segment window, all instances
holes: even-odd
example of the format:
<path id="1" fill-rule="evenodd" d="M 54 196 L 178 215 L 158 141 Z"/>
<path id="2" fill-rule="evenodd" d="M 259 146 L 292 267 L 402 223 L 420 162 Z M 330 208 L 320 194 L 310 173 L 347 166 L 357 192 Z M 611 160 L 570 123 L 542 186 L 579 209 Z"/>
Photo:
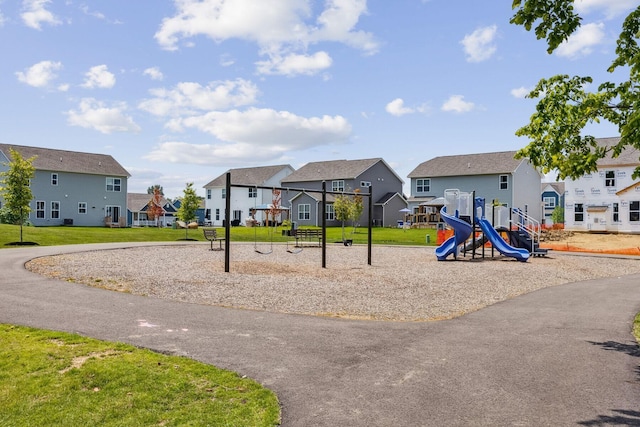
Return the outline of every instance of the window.
<path id="1" fill-rule="evenodd" d="M 310 218 L 310 204 L 299 204 L 298 207 L 298 220 L 309 220 Z"/>
<path id="2" fill-rule="evenodd" d="M 608 187 L 614 187 L 616 186 L 615 177 L 615 171 L 606 171 L 605 174 L 605 186 Z"/>
<path id="3" fill-rule="evenodd" d="M 106 191 L 111 192 L 120 192 L 121 190 L 121 180 L 122 179 L 118 178 L 107 177 L 106 180 Z"/>
<path id="4" fill-rule="evenodd" d="M 371 187 L 371 182 L 369 181 L 361 181 L 360 183 L 360 187 Z"/>
<path id="5" fill-rule="evenodd" d="M 205 212 L 205 219 L 207 220 L 211 220 L 211 209 L 206 209 Z"/>
<path id="6" fill-rule="evenodd" d="M 335 180 L 333 181 L 332 182 L 332 190 L 330 191 L 339 192 L 344 191 L 345 189 L 345 187 L 344 180 Z"/>
<path id="7" fill-rule="evenodd" d="M 87 212 L 87 203 L 85 202 L 79 202 L 78 205 L 78 214 L 86 214 Z"/>
<path id="8" fill-rule="evenodd" d="M 335 213 L 333 204 L 328 204 L 325 206 L 326 220 L 330 221 L 335 220 Z"/>
<path id="9" fill-rule="evenodd" d="M 544 197 L 543 199 L 545 208 L 555 208 L 556 204 L 556 199 L 553 197 Z"/>
<path id="10" fill-rule="evenodd" d="M 233 210 L 233 220 L 236 221 L 242 220 L 241 219 L 242 215 L 242 211 L 240 210 Z"/>
<path id="11" fill-rule="evenodd" d="M 629 205 L 629 221 L 632 222 L 640 222 L 640 201 L 631 201 Z"/>
<path id="12" fill-rule="evenodd" d="M 223 188 L 221 191 L 221 198 L 224 199 L 226 198 L 226 188 Z"/>
<path id="13" fill-rule="evenodd" d="M 211 200 L 212 196 L 212 192 L 211 189 L 206 189 L 206 196 L 207 200 Z"/>
<path id="14" fill-rule="evenodd" d="M 36 201 L 36 218 L 39 219 L 44 219 L 45 217 L 45 202 L 43 201 Z"/>
<path id="15" fill-rule="evenodd" d="M 619 203 L 613 203 L 613 219 L 612 217 L 613 222 L 620 222 L 619 219 Z"/>
<path id="16" fill-rule="evenodd" d="M 257 198 L 257 188 L 248 188 L 248 197 L 251 198 Z"/>
<path id="17" fill-rule="evenodd" d="M 56 201 L 52 201 L 51 204 L 51 209 L 50 213 L 51 219 L 59 219 L 60 217 L 60 202 Z"/>
<path id="18" fill-rule="evenodd" d="M 500 175 L 499 178 L 499 189 L 502 190 L 508 190 L 508 175 Z"/>
<path id="19" fill-rule="evenodd" d="M 416 192 L 420 193 L 421 192 L 429 192 L 430 190 L 430 179 L 417 179 L 416 182 Z"/>
<path id="20" fill-rule="evenodd" d="M 220 210 L 218 207 L 215 211 L 215 220 L 218 221 L 220 220 Z"/>
<path id="21" fill-rule="evenodd" d="M 56 186 L 58 185 L 58 174 L 56 173 L 52 173 L 51 176 L 51 185 Z"/>
<path id="22" fill-rule="evenodd" d="M 575 205 L 574 214 L 574 221 L 576 222 L 580 222 L 584 221 L 584 205 L 580 203 L 576 203 Z"/>

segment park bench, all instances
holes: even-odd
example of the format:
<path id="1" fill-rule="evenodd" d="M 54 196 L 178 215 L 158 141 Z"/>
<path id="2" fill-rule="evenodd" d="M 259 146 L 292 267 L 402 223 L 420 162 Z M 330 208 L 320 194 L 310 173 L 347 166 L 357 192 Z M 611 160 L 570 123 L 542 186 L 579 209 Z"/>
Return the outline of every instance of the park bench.
<path id="1" fill-rule="evenodd" d="M 295 238 L 297 247 L 301 247 L 305 245 L 305 243 L 315 243 L 317 240 L 317 246 L 320 247 L 322 240 L 322 229 L 296 229 L 291 232 Z"/>
<path id="2" fill-rule="evenodd" d="M 209 250 L 214 250 L 219 251 L 223 250 L 222 243 L 222 241 L 225 239 L 221 237 L 218 237 L 216 229 L 203 229 L 203 231 L 205 239 L 209 240 L 211 245 L 211 249 Z M 219 243 L 219 248 L 214 248 L 213 243 L 216 241 L 220 242 Z"/>

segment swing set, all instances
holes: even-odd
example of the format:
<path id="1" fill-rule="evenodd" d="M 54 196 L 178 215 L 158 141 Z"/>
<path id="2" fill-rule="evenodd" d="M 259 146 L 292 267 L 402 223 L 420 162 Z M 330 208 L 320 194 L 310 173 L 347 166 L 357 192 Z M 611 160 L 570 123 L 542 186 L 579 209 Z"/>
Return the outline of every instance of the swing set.
<path id="1" fill-rule="evenodd" d="M 231 223 L 230 219 L 231 205 L 231 194 L 232 188 L 246 188 L 255 189 L 257 194 L 257 189 L 272 190 L 272 203 L 265 209 L 261 209 L 266 215 L 265 224 L 269 245 L 258 246 L 258 228 L 254 217 L 259 207 L 255 206 L 251 215 L 254 223 L 254 251 L 259 254 L 266 255 L 273 253 L 273 237 L 274 229 L 277 223 L 277 219 L 281 217 L 283 211 L 288 211 L 290 217 L 291 207 L 284 209 L 281 205 L 282 191 L 292 192 L 319 191 L 315 189 L 280 187 L 271 187 L 231 183 L 231 173 L 227 172 L 226 176 L 225 243 L 224 249 L 225 253 L 225 272 L 230 272 L 230 239 Z M 372 251 L 372 218 L 373 214 L 372 189 L 370 185 L 368 194 L 363 195 L 368 199 L 368 265 L 371 265 Z M 325 212 L 326 194 L 357 195 L 364 196 L 360 193 L 339 191 L 326 191 L 326 181 L 322 181 L 322 201 L 319 212 Z M 326 215 L 322 215 L 321 241 L 322 253 L 322 268 L 326 268 Z M 293 254 L 300 254 L 304 248 L 295 246 L 290 247 L 290 237 L 295 237 L 290 235 L 286 242 L 286 252 Z"/>

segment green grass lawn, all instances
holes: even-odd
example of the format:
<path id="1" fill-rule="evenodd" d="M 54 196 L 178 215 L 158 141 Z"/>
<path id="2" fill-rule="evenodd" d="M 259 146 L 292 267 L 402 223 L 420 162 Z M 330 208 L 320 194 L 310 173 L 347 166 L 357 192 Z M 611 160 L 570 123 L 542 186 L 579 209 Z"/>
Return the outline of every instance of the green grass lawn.
<path id="1" fill-rule="evenodd" d="M 151 227 L 139 228 L 74 227 L 36 227 L 30 226 L 23 228 L 23 240 L 45 246 L 91 243 L 120 242 L 151 242 L 174 241 L 185 239 L 185 230 L 166 228 L 155 228 Z M 430 245 L 436 244 L 436 229 L 410 229 L 406 230 L 395 228 L 372 228 L 372 244 L 405 245 L 425 245 L 429 235 Z M 242 227 L 232 227 L 231 232 L 231 241 L 247 242 L 256 240 L 260 242 L 284 242 L 292 238 L 282 235 L 283 227 L 258 227 L 254 228 Z M 20 240 L 20 234 L 19 227 L 14 225 L 0 224 L 0 248 L 14 247 L 9 244 Z M 354 234 L 352 227 L 345 227 L 346 239 L 353 239 L 354 244 L 367 244 L 367 228 L 358 227 Z M 327 243 L 342 242 L 342 227 L 329 227 L 327 231 Z M 201 228 L 187 231 L 186 236 L 190 239 L 205 241 Z M 218 228 L 218 236 L 224 236 L 224 228 Z"/>
<path id="2" fill-rule="evenodd" d="M 274 393 L 252 380 L 239 377 L 237 374 L 181 357 L 163 355 L 123 344 L 104 342 L 71 334 L 0 324 L 0 420 L 0 424 L 8 426 L 34 426 L 55 425 L 78 426 L 277 426 L 280 421 L 279 403 Z"/>

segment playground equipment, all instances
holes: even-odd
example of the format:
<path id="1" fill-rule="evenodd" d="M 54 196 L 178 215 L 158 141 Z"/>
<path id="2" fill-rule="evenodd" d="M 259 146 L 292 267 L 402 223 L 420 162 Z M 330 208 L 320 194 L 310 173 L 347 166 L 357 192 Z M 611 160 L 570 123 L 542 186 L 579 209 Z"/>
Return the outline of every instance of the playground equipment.
<path id="1" fill-rule="evenodd" d="M 458 250 L 459 246 L 468 240 L 473 228 L 469 221 L 459 217 L 469 218 L 472 213 L 468 202 L 470 197 L 469 193 L 462 193 L 458 190 L 446 190 L 444 195 L 445 201 L 445 205 L 441 210 L 441 217 L 454 231 L 454 235 L 448 239 L 440 246 L 436 249 L 435 253 L 439 261 L 445 260 L 449 255 L 453 255 L 457 260 Z"/>
<path id="2" fill-rule="evenodd" d="M 500 235 L 485 215 L 485 200 L 470 193 L 463 193 L 455 189 L 449 189 L 444 192 L 445 204 L 441 211 L 441 216 L 444 220 L 454 231 L 454 235 L 437 248 L 435 253 L 438 260 L 442 261 L 452 254 L 456 260 L 461 244 L 467 250 L 467 241 L 474 231 L 477 225 L 483 234 L 482 239 L 473 238 L 470 244 L 473 251 L 484 243 L 485 238 L 492 247 L 505 256 L 512 257 L 525 263 L 531 255 L 529 250 L 509 245 Z M 510 226 L 504 229 L 510 230 Z"/>

